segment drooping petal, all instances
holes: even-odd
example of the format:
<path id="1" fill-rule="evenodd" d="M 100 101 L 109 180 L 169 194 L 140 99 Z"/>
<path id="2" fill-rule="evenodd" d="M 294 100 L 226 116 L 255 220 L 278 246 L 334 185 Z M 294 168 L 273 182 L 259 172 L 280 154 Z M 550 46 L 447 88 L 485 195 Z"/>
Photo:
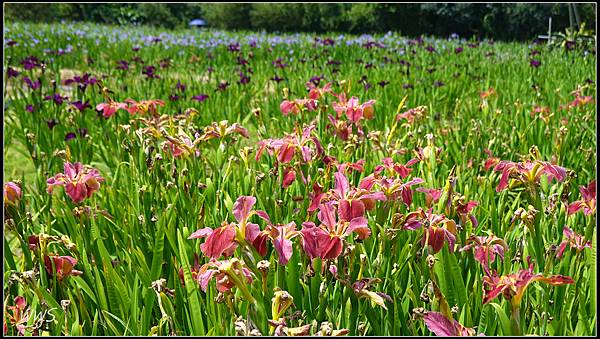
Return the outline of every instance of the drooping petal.
<path id="1" fill-rule="evenodd" d="M 423 318 L 427 328 L 437 336 L 457 336 L 458 334 L 455 327 L 453 322 L 446 318 L 442 313 L 438 312 L 433 312 L 429 311 L 424 314 Z"/>
<path id="2" fill-rule="evenodd" d="M 299 231 L 302 236 L 303 251 L 312 259 L 320 256 L 319 242 L 318 241 L 319 234 L 324 233 L 327 235 L 323 230 L 315 226 L 315 224 L 311 222 L 306 222 L 302 224 L 303 228 Z"/>
<path id="3" fill-rule="evenodd" d="M 576 201 L 568 205 L 567 213 L 570 215 L 574 214 L 584 207 L 585 205 L 586 204 L 582 201 Z"/>
<path id="4" fill-rule="evenodd" d="M 205 272 L 197 275 L 197 281 L 199 284 L 203 292 L 206 292 L 209 282 L 218 271 L 219 270 L 214 270 L 210 269 Z"/>
<path id="5" fill-rule="evenodd" d="M 209 227 L 205 227 L 205 228 L 200 229 L 192 233 L 187 239 L 195 239 L 207 237 L 214 231 Z"/>
<path id="6" fill-rule="evenodd" d="M 232 224 L 225 224 L 225 225 L 216 229 L 209 235 L 204 243 L 200 246 L 202 253 L 211 258 L 218 258 L 227 251 L 227 252 L 231 251 L 232 244 L 233 246 L 236 233 L 235 226 Z"/>
<path id="7" fill-rule="evenodd" d="M 359 200 L 340 200 L 338 210 L 341 221 L 349 221 L 355 218 L 364 216 L 366 208 L 363 202 Z"/>
<path id="8" fill-rule="evenodd" d="M 336 225 L 337 224 L 335 215 L 333 207 L 331 203 L 327 203 L 325 204 L 321 204 L 319 207 L 318 219 L 325 225 L 330 229 L 333 229 Z"/>
<path id="9" fill-rule="evenodd" d="M 334 190 L 338 193 L 340 197 L 345 197 L 350 188 L 350 186 L 347 178 L 344 174 L 340 172 L 336 172 L 334 175 L 335 179 L 335 183 Z"/>
<path id="10" fill-rule="evenodd" d="M 335 259 L 341 254 L 343 249 L 342 242 L 341 238 L 337 236 L 331 236 L 325 233 L 318 234 L 318 242 L 321 249 L 321 253 L 320 255 L 322 259 Z"/>
<path id="11" fill-rule="evenodd" d="M 362 217 L 358 217 L 353 219 L 352 219 L 348 228 L 347 229 L 345 234 L 348 235 L 353 232 L 354 232 L 358 233 L 359 237 L 359 239 L 363 240 L 370 236 L 371 232 L 370 228 L 368 226 L 368 222 L 366 218 Z"/>
<path id="12" fill-rule="evenodd" d="M 286 265 L 293 253 L 293 246 L 292 241 L 283 237 L 283 233 L 277 239 L 273 241 L 273 245 L 278 254 L 279 264 Z"/>

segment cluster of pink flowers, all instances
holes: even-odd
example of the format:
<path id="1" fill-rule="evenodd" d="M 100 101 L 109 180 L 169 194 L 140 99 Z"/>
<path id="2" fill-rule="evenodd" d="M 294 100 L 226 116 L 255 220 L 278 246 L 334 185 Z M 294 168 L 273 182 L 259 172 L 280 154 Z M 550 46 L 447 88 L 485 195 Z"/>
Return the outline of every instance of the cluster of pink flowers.
<path id="1" fill-rule="evenodd" d="M 319 140 L 313 133 L 316 127 L 314 124 L 305 127 L 301 130 L 296 128 L 295 133 L 286 135 L 283 139 L 266 139 L 262 140 L 258 143 L 258 147 L 255 158 L 257 162 L 266 149 L 269 155 L 275 155 L 278 162 L 284 165 L 282 187 L 286 188 L 292 184 L 299 174 L 305 184 L 309 179 L 305 177 L 301 170 L 300 170 L 291 162 L 295 157 L 300 164 L 307 164 L 319 157 L 325 152 Z M 314 147 L 310 147 L 311 143 Z"/>
<path id="2" fill-rule="evenodd" d="M 158 106 L 163 106 L 165 105 L 164 101 L 157 99 L 149 100 L 145 100 L 138 102 L 132 99 L 126 99 L 125 102 L 120 102 L 110 101 L 107 103 L 101 103 L 96 106 L 96 110 L 101 111 L 104 118 L 108 118 L 115 114 L 119 109 L 125 110 L 131 114 L 145 114 L 150 113 L 154 115 L 157 114 L 157 110 Z"/>
<path id="3" fill-rule="evenodd" d="M 319 100 L 327 93 L 331 93 L 331 83 L 329 83 L 322 88 L 319 88 L 309 81 L 307 84 L 307 89 L 309 90 L 309 94 L 308 98 L 297 99 L 291 100 L 284 100 L 280 105 L 280 109 L 282 113 L 286 116 L 290 113 L 296 115 L 303 111 L 311 112 L 316 111 L 319 105 Z"/>

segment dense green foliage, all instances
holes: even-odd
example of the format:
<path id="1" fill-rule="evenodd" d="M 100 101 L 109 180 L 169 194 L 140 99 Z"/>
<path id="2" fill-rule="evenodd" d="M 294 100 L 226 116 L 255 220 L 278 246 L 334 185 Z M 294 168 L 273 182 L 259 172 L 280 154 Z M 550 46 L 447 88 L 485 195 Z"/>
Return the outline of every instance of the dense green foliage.
<path id="1" fill-rule="evenodd" d="M 511 43 L 426 37 L 412 40 L 396 34 L 366 36 L 252 33 L 121 27 L 90 24 L 26 24 L 19 22 L 4 26 L 4 180 L 13 184 L 4 188 L 4 316 L 7 335 L 183 335 L 290 334 L 293 327 L 327 335 L 334 329 L 353 335 L 412 335 L 451 334 L 596 336 L 596 193 L 583 195 L 578 188 L 594 183 L 596 170 L 596 54 L 579 46 Z M 257 213 L 249 218 L 267 238 L 264 248 L 242 231 L 240 196 L 257 198 L 252 209 L 267 212 L 270 222 Z M 344 231 L 334 230 L 315 241 L 318 255 L 310 255 L 311 228 L 323 229 L 327 208 L 338 209 L 333 222 Z M 473 235 L 494 239 L 496 254 L 485 266 L 474 252 Z M 61 176 L 66 161 L 96 168 L 95 174 Z M 502 188 L 501 160 L 521 164 Z M 233 261 L 221 265 L 212 280 L 202 276 L 200 266 L 214 270 L 211 258 Z M 305 232 L 284 242 L 280 225 L 292 224 Z M 324 91 L 310 102 L 307 82 Z M 339 107 L 356 99 L 362 104 L 359 112 Z M 231 253 L 217 251 L 219 241 L 237 246 Z M 157 102 L 156 112 L 128 100 Z M 422 188 L 439 190 L 438 201 L 428 199 Z M 362 5 L 351 8 L 359 16 L 377 7 Z M 343 204 L 351 205 L 352 217 L 342 216 Z M 199 229 L 210 237 L 187 239 Z M 231 227 L 235 227 L 235 241 L 224 239 Z M 493 296 L 489 287 L 507 288 Z M 251 282 L 236 263 L 248 268 Z M 252 10 L 268 11 L 272 8 L 253 5 Z M 311 202 L 318 201 L 320 210 L 310 210 Z M 260 155 L 261 140 L 269 147 Z M 308 22 L 323 16 L 302 16 Z M 108 112 L 109 103 L 122 108 Z M 582 237 L 568 235 L 565 226 Z M 282 252 L 292 255 L 282 264 Z M 284 151 L 282 140 L 293 145 Z M 319 189 L 329 194 L 317 199 Z"/>
<path id="2" fill-rule="evenodd" d="M 446 37 L 453 33 L 468 37 L 473 36 L 492 38 L 498 40 L 529 40 L 548 31 L 548 18 L 553 17 L 553 31 L 561 31 L 570 25 L 568 5 L 564 4 L 395 4 L 203 4 L 36 4 L 14 4 L 5 4 L 5 17 L 10 20 L 21 20 L 35 22 L 49 22 L 63 20 L 86 21 L 109 24 L 143 24 L 170 28 L 187 26 L 189 21 L 196 18 L 205 18 L 210 27 L 232 30 L 247 29 L 286 32 L 341 32 L 362 33 L 395 31 L 407 36 L 417 36 L 425 33 Z M 595 29 L 596 19 L 596 4 L 576 4 L 580 21 Z M 573 12 L 573 23 L 576 18 Z"/>

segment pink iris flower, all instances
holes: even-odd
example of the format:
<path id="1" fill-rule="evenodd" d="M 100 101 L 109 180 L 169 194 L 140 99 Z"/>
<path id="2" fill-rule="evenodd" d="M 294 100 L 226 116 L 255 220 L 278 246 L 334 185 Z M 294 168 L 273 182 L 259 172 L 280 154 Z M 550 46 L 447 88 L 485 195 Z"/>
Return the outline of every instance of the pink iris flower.
<path id="1" fill-rule="evenodd" d="M 83 272 L 74 269 L 74 267 L 77 263 L 76 259 L 70 256 L 52 256 L 44 255 L 44 262 L 45 268 L 48 274 L 52 276 L 56 275 L 57 279 L 61 281 L 68 276 L 74 276 L 83 274 Z"/>
<path id="2" fill-rule="evenodd" d="M 64 166 L 64 173 L 59 173 L 47 180 L 47 192 L 51 195 L 55 186 L 65 186 L 65 190 L 74 203 L 79 203 L 86 199 L 91 197 L 93 193 L 100 188 L 100 183 L 104 182 L 104 178 L 100 176 L 98 170 L 85 166 L 78 162 L 74 164 L 65 161 Z"/>
<path id="3" fill-rule="evenodd" d="M 433 254 L 438 253 L 443 247 L 444 243 L 448 243 L 448 247 L 451 253 L 454 251 L 457 231 L 456 224 L 453 220 L 447 218 L 443 215 L 434 214 L 430 208 L 427 212 L 420 208 L 416 211 L 408 213 L 403 223 L 403 229 L 408 230 L 415 230 L 420 228 L 425 225 L 426 226 L 421 243 L 424 246 L 429 246 L 431 249 Z"/>
<path id="4" fill-rule="evenodd" d="M 200 268 L 197 275 L 197 281 L 201 287 L 202 291 L 206 292 L 209 282 L 214 278 L 216 278 L 216 287 L 219 292 L 224 293 L 230 290 L 234 287 L 237 287 L 248 301 L 254 302 L 254 299 L 252 295 L 249 291 L 248 285 L 253 282 L 252 276 L 250 270 L 246 267 L 244 263 L 236 258 L 228 260 L 219 261 L 212 259 Z"/>
<path id="5" fill-rule="evenodd" d="M 327 83 L 324 87 L 320 88 L 315 85 L 311 82 L 310 81 L 306 83 L 307 88 L 309 91 L 309 98 L 313 100 L 318 100 L 322 98 L 326 93 L 331 93 L 332 91 L 331 87 L 333 83 Z"/>
<path id="6" fill-rule="evenodd" d="M 126 99 L 125 101 L 129 106 L 125 109 L 132 115 L 137 113 L 142 114 L 150 113 L 156 116 L 157 112 L 157 105 L 162 107 L 165 105 L 164 101 L 157 99 L 145 100 L 138 102 L 132 99 Z"/>
<path id="7" fill-rule="evenodd" d="M 362 104 L 359 104 L 359 99 L 356 97 L 352 97 L 348 100 L 346 100 L 346 95 L 343 93 L 337 96 L 339 101 L 340 102 L 333 102 L 332 105 L 333 108 L 336 112 L 339 119 L 344 113 L 351 122 L 355 123 L 363 118 L 368 119 L 373 119 L 373 106 L 376 100 L 370 100 Z"/>
<path id="8" fill-rule="evenodd" d="M 326 203 L 319 206 L 318 218 L 321 223 L 318 227 L 312 222 L 305 222 L 301 231 L 303 242 L 303 247 L 306 254 L 311 258 L 321 257 L 323 259 L 335 259 L 343 252 L 343 240 L 353 232 L 357 233 L 359 239 L 365 239 L 371 234 L 371 230 L 369 229 L 366 217 L 356 217 L 349 221 L 336 218 L 336 214 L 332 203 Z"/>
<path id="9" fill-rule="evenodd" d="M 494 157 L 492 152 L 488 149 L 484 149 L 484 152 L 487 154 L 488 158 L 485 162 L 484 165 L 485 170 L 489 170 L 491 168 L 495 166 L 500 162 L 500 158 Z"/>
<path id="10" fill-rule="evenodd" d="M 119 109 L 126 110 L 128 110 L 128 105 L 125 103 L 121 103 L 112 101 L 108 103 L 103 103 L 99 104 L 96 106 L 96 110 L 104 112 L 102 114 L 104 118 L 108 118 L 115 114 Z"/>
<path id="11" fill-rule="evenodd" d="M 249 137 L 248 131 L 238 123 L 234 123 L 231 125 L 229 125 L 227 119 L 219 122 L 214 122 L 209 126 L 205 127 L 203 134 L 198 137 L 198 141 L 206 141 L 215 138 L 221 139 L 231 134 L 236 133 L 240 135 L 245 138 Z"/>
<path id="12" fill-rule="evenodd" d="M 200 247 L 203 254 L 211 258 L 216 259 L 222 256 L 231 256 L 239 244 L 253 244 L 256 239 L 261 233 L 258 225 L 253 223 L 248 222 L 251 216 L 256 215 L 265 220 L 270 221 L 266 212 L 252 209 L 256 202 L 256 198 L 251 196 L 240 196 L 233 205 L 233 214 L 238 223 L 229 223 L 224 221 L 220 227 L 213 230 L 208 227 L 198 230 L 191 234 L 188 239 L 206 238 L 206 240 Z"/>
<path id="13" fill-rule="evenodd" d="M 412 186 L 423 183 L 425 181 L 420 178 L 414 178 L 404 183 L 401 179 L 396 178 L 394 179 L 383 177 L 376 181 L 377 184 L 380 188 L 384 194 L 387 200 L 393 201 L 397 201 L 401 200 L 408 208 L 412 204 L 413 196 L 413 191 L 411 187 Z"/>
<path id="14" fill-rule="evenodd" d="M 483 304 L 486 304 L 501 294 L 515 307 L 519 306 L 525 291 L 529 284 L 533 282 L 538 281 L 553 285 L 573 284 L 574 282 L 572 278 L 566 276 L 558 275 L 547 277 L 540 273 L 534 275 L 533 268 L 533 263 L 530 262 L 528 270 L 521 270 L 517 273 L 499 277 L 495 272 L 493 275 L 484 276 L 482 280 L 484 288 L 484 293 Z"/>
<path id="15" fill-rule="evenodd" d="M 478 226 L 478 221 L 474 215 L 470 212 L 476 207 L 480 204 L 474 200 L 465 203 L 461 200 L 455 201 L 455 209 L 456 213 L 459 217 L 461 225 L 467 224 L 467 219 L 471 221 L 473 226 L 476 227 Z"/>
<path id="16" fill-rule="evenodd" d="M 283 102 L 280 105 L 280 111 L 286 116 L 291 113 L 296 115 L 305 110 L 309 112 L 315 111 L 317 108 L 317 101 L 313 99 L 296 99 L 292 101 L 288 100 L 281 101 Z"/>
<path id="17" fill-rule="evenodd" d="M 263 140 L 258 143 L 258 148 L 255 159 L 257 162 L 265 149 L 272 156 L 274 152 L 277 156 L 277 159 L 280 163 L 285 164 L 291 162 L 295 155 L 299 154 L 304 162 L 307 163 L 313 160 L 316 156 L 320 156 L 324 151 L 319 140 L 316 136 L 312 136 L 312 132 L 316 127 L 316 125 L 309 125 L 302 130 L 302 132 L 297 128 L 295 134 L 289 134 L 281 139 L 267 139 Z M 312 143 L 315 147 L 315 151 L 309 147 L 309 143 Z"/>
<path id="18" fill-rule="evenodd" d="M 14 306 L 6 306 L 7 311 L 5 313 L 6 317 L 11 325 L 15 326 L 20 336 L 24 336 L 27 326 L 29 319 L 30 313 L 30 308 L 27 307 L 27 303 L 24 297 L 20 296 L 16 296 L 14 299 Z M 8 329 L 5 322 L 4 325 L 4 333 L 6 336 Z"/>
<path id="19" fill-rule="evenodd" d="M 396 117 L 396 121 L 400 121 L 404 118 L 410 126 L 411 126 L 416 119 L 420 119 L 424 117 L 427 110 L 427 106 L 417 106 L 419 107 L 412 108 L 402 113 L 399 113 Z"/>
<path id="20" fill-rule="evenodd" d="M 556 254 L 557 258 L 561 258 L 568 244 L 572 248 L 576 248 L 579 252 L 586 248 L 592 248 L 592 244 L 590 240 L 586 242 L 584 238 L 580 235 L 576 233 L 566 225 L 563 229 L 563 235 L 566 239 L 561 242 L 559 246 Z"/>
<path id="21" fill-rule="evenodd" d="M 459 250 L 461 252 L 473 249 L 474 258 L 484 267 L 484 270 L 489 273 L 489 265 L 494 262 L 497 254 L 504 261 L 504 253 L 508 250 L 508 246 L 504 240 L 493 235 L 483 236 L 477 236 L 473 235 L 467 240 L 466 245 Z"/>
<path id="22" fill-rule="evenodd" d="M 365 160 L 361 159 L 354 163 L 350 162 L 340 163 L 335 157 L 331 156 L 323 156 L 323 162 L 330 168 L 335 168 L 337 171 L 348 174 L 353 170 L 359 172 L 364 172 L 364 168 Z"/>
<path id="23" fill-rule="evenodd" d="M 596 213 L 596 180 L 591 181 L 586 188 L 586 186 L 580 186 L 579 189 L 583 199 L 576 201 L 572 202 L 568 207 L 568 215 L 572 215 L 582 209 L 583 209 L 585 215 L 587 216 Z"/>
<path id="24" fill-rule="evenodd" d="M 185 132 L 181 131 L 177 138 L 165 135 L 166 140 L 164 144 L 163 143 L 164 148 L 168 149 L 173 157 L 177 158 L 190 155 L 195 153 L 196 157 L 200 156 L 200 151 L 195 148 L 195 142 L 191 140 L 189 136 Z"/>
<path id="25" fill-rule="evenodd" d="M 274 248 L 278 255 L 278 262 L 282 265 L 286 265 L 290 259 L 293 253 L 293 244 L 291 239 L 302 234 L 296 229 L 296 225 L 293 221 L 285 225 L 281 225 L 269 226 L 267 233 L 273 244 Z"/>
<path id="26" fill-rule="evenodd" d="M 383 165 L 379 165 L 375 167 L 374 174 L 378 175 L 386 169 L 388 175 L 392 175 L 396 174 L 400 176 L 400 177 L 404 179 L 409 175 L 412 170 L 411 166 L 421 161 L 417 158 L 415 158 L 410 160 L 405 164 L 398 163 L 394 163 L 392 158 L 387 157 L 382 160 Z"/>
<path id="27" fill-rule="evenodd" d="M 567 177 L 566 169 L 560 166 L 554 165 L 548 162 L 536 160 L 534 161 L 528 161 L 517 163 L 510 161 L 501 161 L 494 167 L 494 171 L 498 171 L 502 172 L 501 178 L 496 190 L 498 192 L 508 188 L 509 178 L 513 178 L 525 184 L 530 183 L 528 184 L 538 183 L 542 175 L 546 175 L 549 182 L 553 179 L 560 181 L 562 181 Z"/>
<path id="28" fill-rule="evenodd" d="M 347 141 L 353 133 L 352 128 L 352 124 L 345 120 L 340 119 L 335 117 L 331 115 L 328 115 L 328 119 L 329 119 L 335 135 L 342 140 Z"/>
<path id="29" fill-rule="evenodd" d="M 417 190 L 415 191 L 423 193 L 425 194 L 425 201 L 427 208 L 432 208 L 433 204 L 438 202 L 441 197 L 442 193 L 442 189 L 428 188 L 419 187 L 415 189 Z"/>
<path id="30" fill-rule="evenodd" d="M 311 205 L 309 212 L 313 211 L 312 207 L 321 203 L 321 201 L 334 201 L 338 206 L 338 212 L 342 220 L 349 221 L 357 217 L 363 217 L 366 211 L 372 210 L 375 206 L 375 201 L 380 201 L 387 200 L 383 192 L 375 192 L 371 193 L 371 189 L 372 185 L 364 179 L 360 183 L 358 188 L 351 187 L 345 174 L 341 172 L 334 173 L 335 180 L 335 184 L 332 190 L 325 194 L 315 196 Z"/>
<path id="31" fill-rule="evenodd" d="M 20 186 L 13 182 L 8 182 L 4 184 L 4 203 L 17 203 L 17 201 L 21 199 L 22 195 L 22 191 L 20 187 Z"/>

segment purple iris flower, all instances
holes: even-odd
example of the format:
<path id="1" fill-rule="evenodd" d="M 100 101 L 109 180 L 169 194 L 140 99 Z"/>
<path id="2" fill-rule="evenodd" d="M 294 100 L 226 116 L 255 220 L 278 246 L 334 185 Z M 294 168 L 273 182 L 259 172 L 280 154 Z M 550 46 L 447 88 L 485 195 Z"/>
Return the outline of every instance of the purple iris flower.
<path id="1" fill-rule="evenodd" d="M 323 75 L 321 76 L 313 76 L 309 81 L 315 85 L 316 86 L 318 86 L 319 85 L 321 80 L 323 80 Z"/>
<path id="2" fill-rule="evenodd" d="M 35 112 L 35 108 L 32 104 L 28 104 L 28 106 L 27 104 L 25 110 L 31 113 L 34 113 Z"/>
<path id="3" fill-rule="evenodd" d="M 321 43 L 322 45 L 327 46 L 332 46 L 336 43 L 335 42 L 333 39 L 329 38 L 326 38 L 321 41 Z"/>
<path id="4" fill-rule="evenodd" d="M 48 128 L 52 130 L 58 123 L 59 125 L 59 121 L 55 119 L 51 119 L 46 121 Z"/>
<path id="5" fill-rule="evenodd" d="M 181 83 L 178 79 L 178 82 L 175 87 L 178 90 L 183 93 L 184 92 L 186 91 L 186 85 Z"/>
<path id="6" fill-rule="evenodd" d="M 118 63 L 118 67 L 117 65 L 116 69 L 124 70 L 128 70 L 129 68 L 129 64 L 127 61 L 123 60 L 120 60 L 116 63 Z"/>
<path id="7" fill-rule="evenodd" d="M 225 91 L 229 85 L 229 82 L 221 82 L 218 86 L 216 90 L 219 91 Z"/>
<path id="8" fill-rule="evenodd" d="M 201 95 L 196 95 L 191 97 L 192 100 L 197 100 L 195 101 L 201 102 L 205 101 L 209 96 L 206 94 L 199 94 Z"/>
<path id="9" fill-rule="evenodd" d="M 244 66 L 242 65 L 246 65 L 250 62 L 241 56 L 237 56 L 237 64 L 241 65 Z"/>
<path id="10" fill-rule="evenodd" d="M 147 78 L 159 78 L 161 77 L 156 74 L 155 73 L 156 68 L 157 67 L 149 65 L 151 66 L 144 66 L 142 72 L 142 74 L 146 75 Z"/>
<path id="11" fill-rule="evenodd" d="M 54 93 L 53 95 L 48 95 L 44 97 L 44 100 L 52 100 L 58 105 L 62 105 L 64 101 L 65 100 L 69 98 L 66 96 L 62 96 L 58 93 Z"/>
<path id="12" fill-rule="evenodd" d="M 144 62 L 142 58 L 138 56 L 136 56 L 132 58 L 131 61 L 134 62 L 141 64 L 144 64 Z"/>
<path id="13" fill-rule="evenodd" d="M 32 82 L 30 78 L 25 76 L 24 78 L 23 76 L 23 81 L 27 84 L 30 89 L 35 90 L 36 90 L 41 87 L 41 83 L 40 79 L 36 80 L 36 82 Z"/>
<path id="14" fill-rule="evenodd" d="M 286 63 L 284 63 L 282 58 L 279 58 L 274 61 L 272 61 L 272 65 L 273 65 L 277 68 L 282 68 L 282 69 L 288 66 Z"/>
<path id="15" fill-rule="evenodd" d="M 228 51 L 233 52 L 239 52 L 240 50 L 240 45 L 237 41 L 236 43 L 230 44 L 227 47 Z"/>
<path id="16" fill-rule="evenodd" d="M 7 72 L 7 78 L 17 77 L 17 76 L 21 73 L 11 67 L 8 67 Z"/>
<path id="17" fill-rule="evenodd" d="M 462 52 L 463 52 L 464 48 L 460 46 L 455 49 L 455 53 L 458 54 Z"/>
<path id="18" fill-rule="evenodd" d="M 37 57 L 33 56 L 29 56 L 21 61 L 22 64 L 25 70 L 30 70 L 35 68 L 41 66 Z"/>
<path id="19" fill-rule="evenodd" d="M 160 68 L 167 68 L 171 66 L 171 60 L 169 58 L 165 58 L 165 59 L 160 60 L 159 64 Z"/>
<path id="20" fill-rule="evenodd" d="M 75 101 L 70 103 L 72 105 L 76 108 L 81 112 L 85 110 L 86 108 L 90 108 L 91 107 L 88 101 L 84 102 L 80 101 Z"/>
<path id="21" fill-rule="evenodd" d="M 284 80 L 284 78 L 282 78 L 276 75 L 277 76 L 275 76 L 270 79 L 278 83 Z"/>
<path id="22" fill-rule="evenodd" d="M 444 83 L 440 81 L 436 81 L 434 84 L 435 87 L 440 87 L 444 86 Z"/>
<path id="23" fill-rule="evenodd" d="M 532 59 L 530 62 L 530 66 L 536 68 L 537 68 L 541 65 L 541 61 L 540 61 L 536 59 Z"/>
<path id="24" fill-rule="evenodd" d="M 71 132 L 67 133 L 64 140 L 67 141 L 69 141 L 76 138 L 76 134 L 74 132 Z"/>

